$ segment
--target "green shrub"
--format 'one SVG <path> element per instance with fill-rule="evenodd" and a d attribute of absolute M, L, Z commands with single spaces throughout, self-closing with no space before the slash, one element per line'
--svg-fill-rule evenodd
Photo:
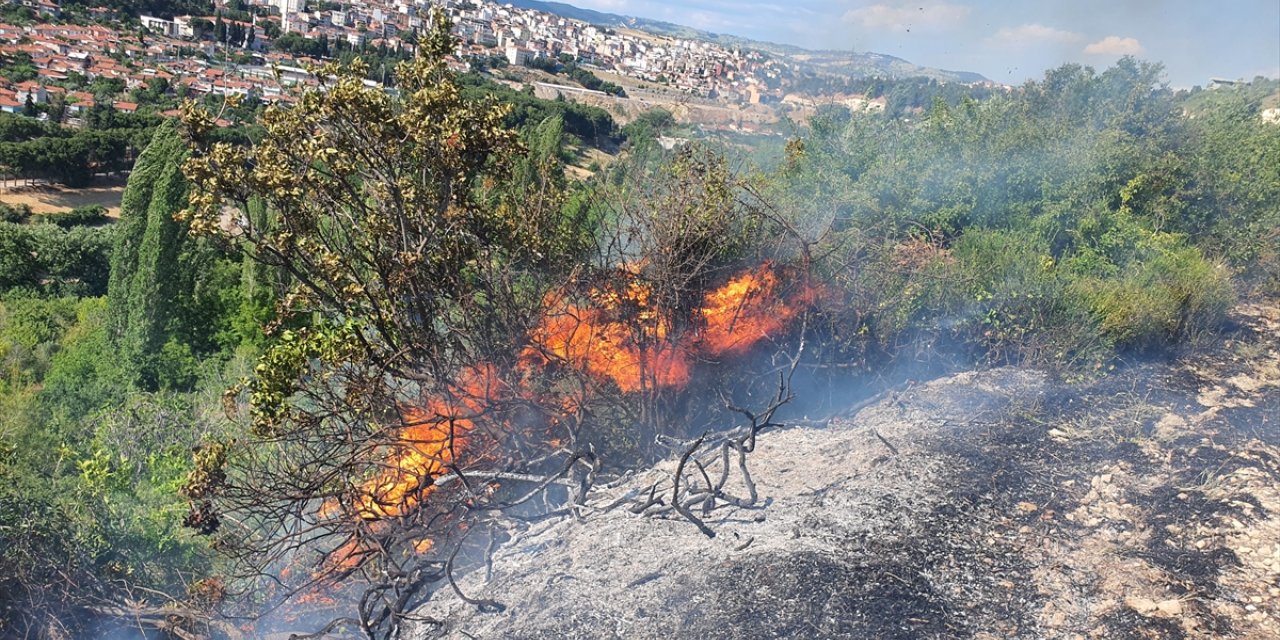
<path fill-rule="evenodd" d="M 1162 241 L 1166 246 L 1155 248 L 1147 259 L 1133 262 L 1116 278 L 1080 277 L 1072 282 L 1071 293 L 1083 301 L 1097 318 L 1103 332 L 1120 348 L 1147 349 L 1199 334 L 1219 325 L 1236 297 L 1226 267 L 1209 262 L 1198 250 L 1166 237 Z"/>
<path fill-rule="evenodd" d="M 33 214 L 30 205 L 13 205 L 0 203 L 0 222 L 23 223 Z"/>
<path fill-rule="evenodd" d="M 42 217 L 46 220 L 64 228 L 82 225 L 96 225 L 107 221 L 107 209 L 100 205 L 90 205 L 76 208 L 66 212 L 46 214 Z"/>
<path fill-rule="evenodd" d="M 1021 362 L 1081 370 L 1096 366 L 1111 354 L 1112 344 L 1085 305 L 1069 292 L 1068 281 L 1051 255 L 1048 240 L 1030 230 L 1008 231 L 971 230 L 958 239 L 954 247 L 962 274 L 957 288 L 963 291 L 966 284 L 969 298 L 968 309 L 961 317 L 957 330 L 978 344 L 990 362 Z"/>

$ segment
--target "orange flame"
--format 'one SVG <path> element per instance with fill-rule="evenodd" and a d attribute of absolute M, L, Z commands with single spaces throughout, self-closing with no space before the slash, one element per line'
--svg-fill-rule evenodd
<path fill-rule="evenodd" d="M 744 353 L 761 341 L 782 332 L 787 326 L 814 297 L 807 289 L 795 300 L 788 302 L 777 295 L 778 274 L 770 268 L 756 273 L 747 272 L 736 277 L 722 287 L 707 294 L 700 311 L 706 326 L 702 336 L 702 345 L 708 353 L 715 355 Z"/>
<path fill-rule="evenodd" d="M 577 303 L 562 291 L 546 295 L 541 321 L 531 330 L 518 364 L 519 378 L 503 386 L 496 367 L 484 364 L 463 371 L 446 397 L 428 398 L 422 406 L 405 408 L 396 449 L 386 457 L 384 469 L 362 484 L 351 510 L 362 520 L 375 521 L 411 514 L 435 490 L 434 481 L 445 473 L 472 440 L 477 420 L 503 395 L 532 399 L 529 382 L 552 364 L 582 373 L 587 379 L 610 382 L 624 393 L 684 387 L 691 381 L 694 357 L 742 354 L 764 340 L 781 334 L 815 296 L 809 287 L 789 300 L 780 295 L 779 275 L 768 263 L 758 270 L 741 273 L 723 286 L 706 294 L 694 317 L 698 330 L 675 335 L 670 322 L 651 304 L 652 289 L 640 280 L 636 271 L 624 269 L 628 279 L 620 289 L 592 289 Z M 353 538 L 330 555 L 341 566 L 353 566 L 363 548 Z M 567 394 L 551 401 L 571 414 L 584 400 Z M 321 509 L 321 516 L 333 516 L 342 506 L 332 500 Z M 431 548 L 431 540 L 420 540 L 413 545 L 421 553 Z"/>
<path fill-rule="evenodd" d="M 530 332 L 530 344 L 522 355 L 523 363 L 546 365 L 557 360 L 592 377 L 611 380 L 624 392 L 637 392 L 646 386 L 662 388 L 682 387 L 690 381 L 690 369 L 687 355 L 682 347 L 667 340 L 669 330 L 667 324 L 650 305 L 650 288 L 632 279 L 622 294 L 592 290 L 589 296 L 591 307 L 571 304 L 563 294 L 549 294 L 544 303 L 545 311 L 542 322 Z"/>
<path fill-rule="evenodd" d="M 481 365 L 464 371 L 454 385 L 455 389 L 448 397 L 436 397 L 428 400 L 425 407 L 409 407 L 404 412 L 405 427 L 400 431 L 398 440 L 401 445 L 386 461 L 387 471 L 363 484 L 357 512 L 367 521 L 404 515 L 414 509 L 434 489 L 433 480 L 445 473 L 467 442 L 468 435 L 474 428 L 474 419 L 485 411 L 488 401 L 496 396 L 497 377 L 495 368 L 489 365 Z"/>

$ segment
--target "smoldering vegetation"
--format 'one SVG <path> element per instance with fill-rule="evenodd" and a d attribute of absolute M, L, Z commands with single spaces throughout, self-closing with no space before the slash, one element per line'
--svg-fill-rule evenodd
<path fill-rule="evenodd" d="M 621 510 L 592 512 L 581 521 L 538 522 L 513 526 L 511 541 L 459 580 L 464 592 L 481 593 L 506 606 L 502 611 L 481 611 L 445 591 L 418 612 L 433 619 L 411 637 L 612 638 L 1066 638 L 1082 636 L 1129 638 L 1267 638 L 1277 633 L 1279 534 L 1275 416 L 1261 417 L 1254 410 L 1280 401 L 1279 311 L 1274 305 L 1233 313 L 1228 339 L 1120 369 L 1093 382 L 1072 384 L 1021 365 L 947 375 L 886 394 L 852 414 L 819 426 L 799 426 L 763 434 L 752 458 L 763 506 L 720 510 L 705 520 L 720 535 L 709 539 L 680 518 L 649 520 Z M 675 472 L 673 459 L 597 497 L 600 504 Z"/>

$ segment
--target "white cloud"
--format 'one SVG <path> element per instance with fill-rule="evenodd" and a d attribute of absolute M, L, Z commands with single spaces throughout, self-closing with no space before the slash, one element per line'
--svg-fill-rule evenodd
<path fill-rule="evenodd" d="M 1084 54 L 1097 55 L 1120 56 L 1127 55 L 1140 55 L 1145 50 L 1136 38 L 1122 38 L 1118 36 L 1108 36 L 1102 40 L 1087 45 L 1084 49 Z"/>
<path fill-rule="evenodd" d="M 1085 39 L 1082 34 L 1037 24 L 1025 24 L 1017 27 L 1001 29 L 984 40 L 987 45 L 1003 48 L 1024 48 L 1039 45 L 1056 45 L 1077 43 Z"/>
<path fill-rule="evenodd" d="M 848 11 L 843 16 L 843 21 L 871 29 L 902 31 L 941 31 L 956 26 L 965 20 L 972 11 L 970 6 L 934 1 L 887 4 L 877 4 Z"/>

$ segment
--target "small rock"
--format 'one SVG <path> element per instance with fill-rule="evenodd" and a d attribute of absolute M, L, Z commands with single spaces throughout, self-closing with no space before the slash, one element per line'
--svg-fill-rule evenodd
<path fill-rule="evenodd" d="M 1197 541 L 1196 541 L 1194 546 L 1198 549 L 1204 549 L 1207 543 L 1203 540 L 1199 540 Z"/>
<path fill-rule="evenodd" d="M 1169 600 L 1162 601 L 1155 606 L 1161 614 L 1172 617 L 1182 616 L 1183 608 L 1181 601 L 1176 599 L 1171 599 Z"/>
<path fill-rule="evenodd" d="M 1156 610 L 1158 606 L 1156 602 L 1150 599 L 1142 597 L 1130 597 L 1125 599 L 1126 606 L 1141 614 L 1145 614 L 1150 613 Z"/>
<path fill-rule="evenodd" d="M 1023 501 L 1018 503 L 1017 503 L 1016 507 L 1021 511 L 1028 513 L 1038 510 L 1038 506 L 1033 503 Z"/>

